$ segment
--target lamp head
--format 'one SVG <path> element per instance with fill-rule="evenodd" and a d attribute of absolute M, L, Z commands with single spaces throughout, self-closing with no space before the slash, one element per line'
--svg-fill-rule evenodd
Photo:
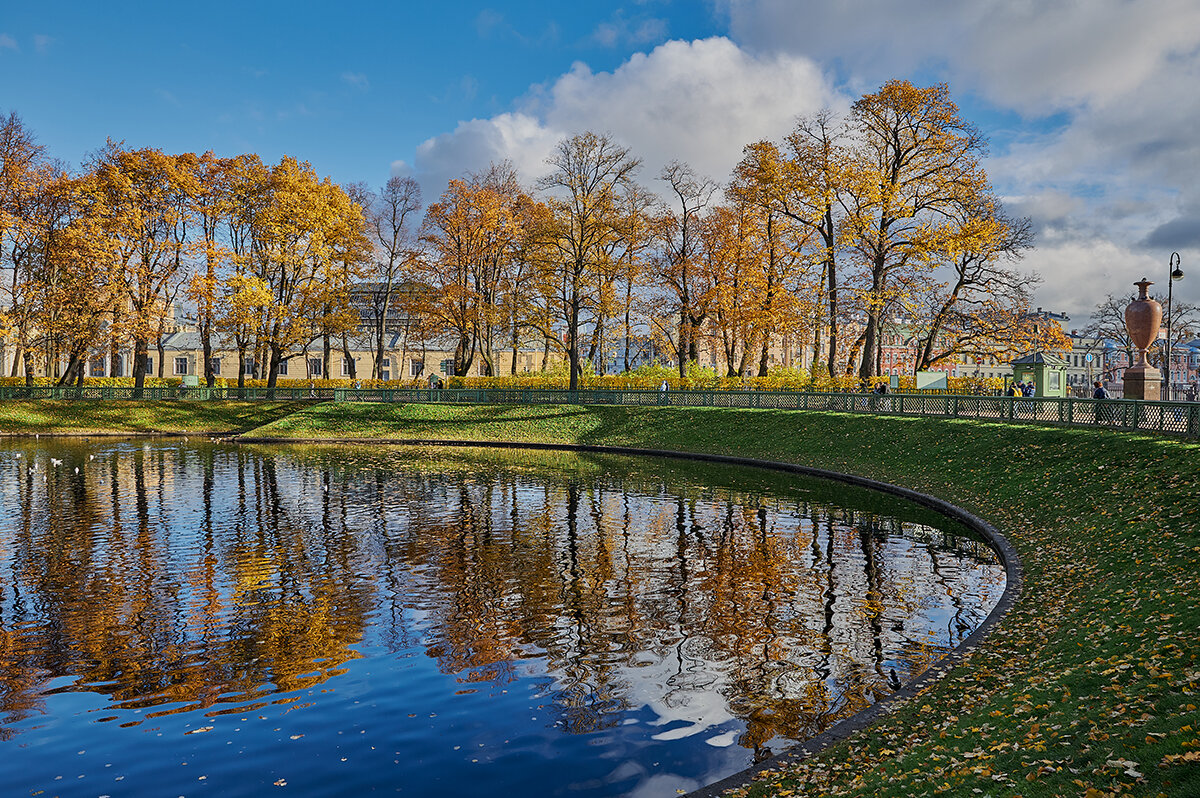
<path fill-rule="evenodd" d="M 1169 268 L 1173 266 L 1175 268 L 1170 271 L 1170 280 L 1177 280 L 1182 279 L 1184 275 L 1180 267 L 1180 261 L 1181 261 L 1179 253 L 1173 251 L 1169 258 Z"/>

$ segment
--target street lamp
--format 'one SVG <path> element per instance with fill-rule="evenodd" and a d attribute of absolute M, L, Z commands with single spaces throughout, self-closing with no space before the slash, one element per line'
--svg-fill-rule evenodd
<path fill-rule="evenodd" d="M 1173 319 L 1174 311 L 1172 299 L 1173 295 L 1173 282 L 1183 278 L 1184 275 L 1180 267 L 1180 256 L 1178 252 L 1172 252 L 1169 258 L 1168 303 L 1166 349 L 1166 358 L 1164 372 L 1164 384 L 1166 388 L 1167 400 L 1172 399 L 1171 382 L 1171 352 Z"/>

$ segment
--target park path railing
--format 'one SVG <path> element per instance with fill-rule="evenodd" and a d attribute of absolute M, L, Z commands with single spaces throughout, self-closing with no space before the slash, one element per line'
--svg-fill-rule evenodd
<path fill-rule="evenodd" d="M 349 401 L 403 403 L 554 405 L 618 405 L 803 410 L 969 419 L 1038 424 L 1102 427 L 1200 437 L 1200 403 L 1129 400 L 1042 397 L 1038 398 L 936 394 L 865 394 L 805 392 L 611 389 L 588 390 L 500 388 L 458 389 L 392 388 L 223 388 L 151 387 L 140 389 L 117 386 L 74 387 L 0 386 L 0 399 L 121 400 L 238 400 Z"/>

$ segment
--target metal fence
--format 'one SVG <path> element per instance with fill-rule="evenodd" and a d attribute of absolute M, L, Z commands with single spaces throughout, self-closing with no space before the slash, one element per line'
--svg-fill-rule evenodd
<path fill-rule="evenodd" d="M 208 400 L 347 401 L 409 403 L 565 405 L 615 405 L 810 410 L 891 415 L 973 419 L 1036 424 L 1101 427 L 1200 437 L 1200 402 L 1171 402 L 1116 399 L 1038 398 L 936 394 L 868 394 L 742 391 L 591 389 L 584 390 L 491 388 L 483 389 L 354 388 L 222 388 L 146 387 L 139 391 L 131 387 L 12 387 L 0 387 L 0 399 L 121 400 Z"/>

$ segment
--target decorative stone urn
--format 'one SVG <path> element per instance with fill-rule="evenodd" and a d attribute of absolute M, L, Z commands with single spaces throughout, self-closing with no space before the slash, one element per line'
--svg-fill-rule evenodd
<path fill-rule="evenodd" d="M 1144 278 L 1134 284 L 1139 287 L 1140 296 L 1126 307 L 1125 314 L 1125 324 L 1131 340 L 1138 353 L 1136 362 L 1124 371 L 1124 398 L 1155 400 L 1161 399 L 1161 373 L 1150 365 L 1147 359 L 1147 351 L 1158 335 L 1162 319 L 1162 305 L 1148 296 L 1147 288 L 1154 283 Z"/>

